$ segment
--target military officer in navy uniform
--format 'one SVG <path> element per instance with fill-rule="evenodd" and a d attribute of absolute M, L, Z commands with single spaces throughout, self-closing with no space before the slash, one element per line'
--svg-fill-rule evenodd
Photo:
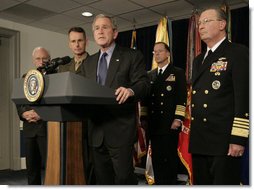
<path fill-rule="evenodd" d="M 209 8 L 202 12 L 199 19 L 198 25 L 201 38 L 207 45 L 207 51 L 194 58 L 193 67 L 192 96 L 192 112 L 189 152 L 192 153 L 194 185 L 240 185 L 240 161 L 243 154 L 249 133 L 249 73 L 249 56 L 248 49 L 241 45 L 229 42 L 226 36 L 226 27 L 227 19 L 225 14 L 220 8 Z M 211 54 L 207 55 L 210 50 Z"/>
<path fill-rule="evenodd" d="M 179 132 L 181 131 L 182 122 L 185 116 L 185 110 L 187 94 L 185 74 L 183 70 L 174 66 L 169 60 L 170 52 L 168 45 L 163 42 L 156 42 L 154 48 L 154 54 L 155 60 L 159 66 L 148 74 L 150 79 L 151 89 L 148 103 L 149 117 L 149 135 L 151 140 L 152 154 L 152 161 L 155 179 L 155 184 L 160 185 L 175 185 L 177 181 L 177 164 L 178 160 L 177 149 Z"/>

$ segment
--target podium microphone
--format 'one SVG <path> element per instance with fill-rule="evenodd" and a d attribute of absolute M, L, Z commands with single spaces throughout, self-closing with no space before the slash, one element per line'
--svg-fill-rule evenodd
<path fill-rule="evenodd" d="M 55 58 L 48 62 L 44 65 L 36 69 L 39 70 L 39 71 L 44 73 L 47 74 L 56 73 L 56 69 L 59 65 L 63 65 L 68 64 L 71 60 L 72 59 L 68 56 L 64 56 L 66 57 L 58 58 L 60 57 L 56 58 Z"/>

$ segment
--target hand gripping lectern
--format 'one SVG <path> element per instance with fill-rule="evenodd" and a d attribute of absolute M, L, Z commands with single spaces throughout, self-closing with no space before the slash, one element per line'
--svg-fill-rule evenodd
<path fill-rule="evenodd" d="M 110 105 L 117 104 L 115 99 L 114 90 L 106 87 L 100 86 L 95 82 L 70 72 L 63 72 L 44 76 L 44 91 L 41 99 L 37 102 L 33 103 L 29 102 L 25 96 L 23 88 L 24 79 L 17 79 L 14 81 L 13 88 L 12 99 L 16 105 L 29 105 L 38 113 L 43 120 L 48 121 L 48 132 L 47 159 L 45 180 L 44 184 L 49 185 L 68 184 L 66 185 L 77 184 L 86 184 L 84 169 L 84 164 L 82 146 L 82 135 L 79 129 L 83 125 L 80 121 L 84 120 L 92 114 L 103 105 Z"/>

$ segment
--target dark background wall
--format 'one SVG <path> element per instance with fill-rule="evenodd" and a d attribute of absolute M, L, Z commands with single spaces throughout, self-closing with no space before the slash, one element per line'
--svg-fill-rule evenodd
<path fill-rule="evenodd" d="M 172 21 L 173 45 L 172 50 L 173 48 L 173 55 L 174 65 L 185 69 L 186 65 L 186 53 L 187 47 L 188 27 L 189 19 L 183 19 L 181 20 Z M 235 10 L 231 10 L 231 22 L 232 42 L 240 43 L 245 45 L 249 48 L 249 7 L 243 7 Z M 150 70 L 151 68 L 153 54 L 152 53 L 155 40 L 157 25 L 152 26 L 138 29 L 136 29 L 137 35 L 137 48 L 144 54 L 146 65 L 147 70 Z M 130 47 L 131 43 L 132 30 L 128 31 L 120 32 L 117 39 L 117 43 L 123 46 Z M 205 47 L 204 45 L 201 47 Z"/>

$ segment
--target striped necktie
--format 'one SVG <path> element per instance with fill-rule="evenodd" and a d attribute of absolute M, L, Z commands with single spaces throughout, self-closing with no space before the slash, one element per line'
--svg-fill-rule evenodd
<path fill-rule="evenodd" d="M 77 61 L 79 62 L 75 62 L 75 71 L 77 71 L 80 66 L 82 62 L 83 61 Z"/>

